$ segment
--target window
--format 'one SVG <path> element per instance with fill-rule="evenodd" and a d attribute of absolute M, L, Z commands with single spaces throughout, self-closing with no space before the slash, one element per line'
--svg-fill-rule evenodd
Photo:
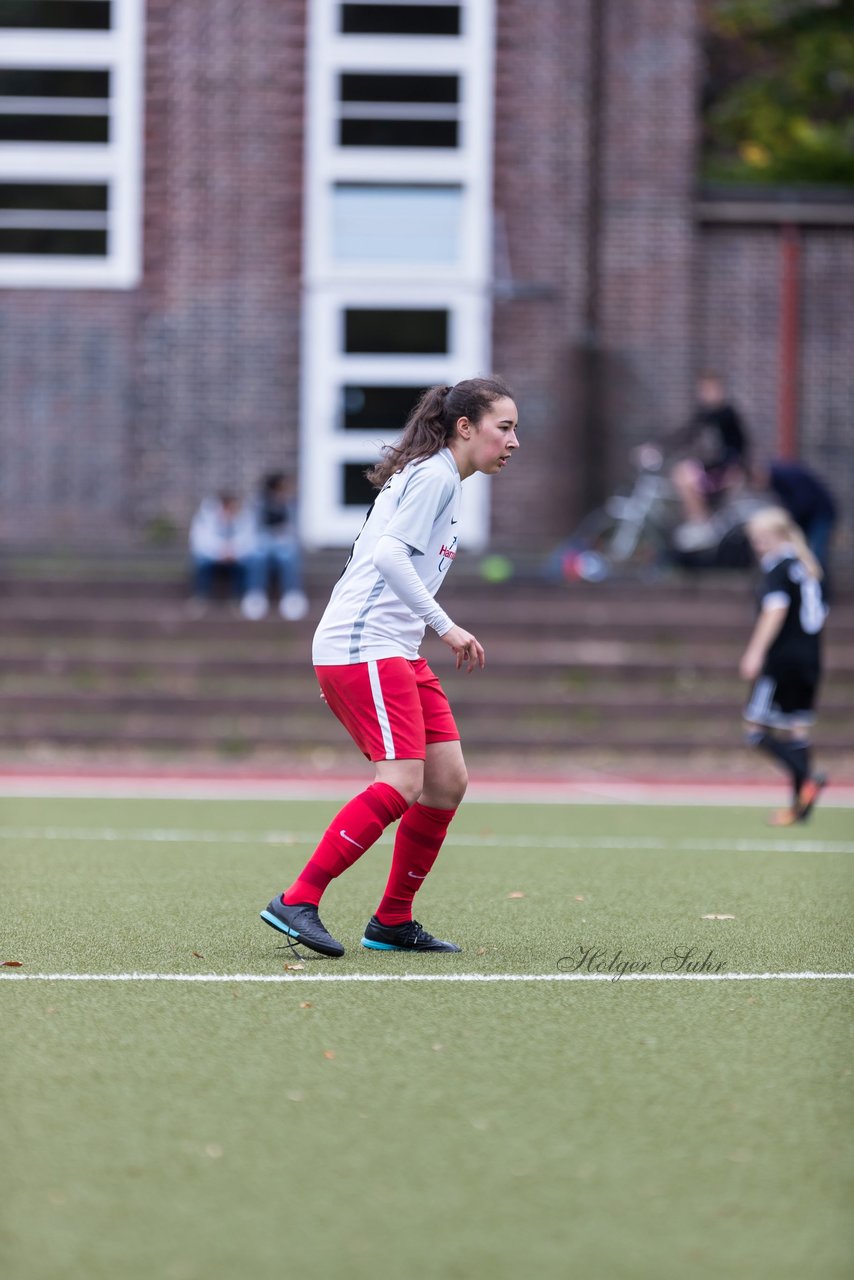
<path fill-rule="evenodd" d="M 365 472 L 374 464 L 375 458 L 362 462 L 345 464 L 342 468 L 342 501 L 344 506 L 364 508 L 372 503 L 376 495 L 376 488 L 366 479 Z"/>
<path fill-rule="evenodd" d="M 344 314 L 344 351 L 349 354 L 442 354 L 448 351 L 448 312 L 443 309 L 347 309 Z"/>
<path fill-rule="evenodd" d="M 74 70 L 48 69 L 0 69 L 0 142 L 32 142 L 105 143 L 109 141 L 110 111 L 110 73 L 107 69 Z"/>
<path fill-rule="evenodd" d="M 372 263 L 376 264 L 453 265 L 459 262 L 461 253 L 461 222 L 463 210 L 463 195 L 461 187 L 445 186 L 340 183 L 335 185 L 332 204 L 332 249 L 334 260 L 342 264 Z"/>
<path fill-rule="evenodd" d="M 396 386 L 382 385 L 372 386 L 348 384 L 342 388 L 341 411 L 341 424 L 345 430 L 369 430 L 377 434 L 390 435 L 398 433 L 403 427 L 411 411 L 425 390 L 425 386 Z"/>
<path fill-rule="evenodd" d="M 85 30 L 109 30 L 111 23 L 111 3 L 107 0 L 0 0 L 0 29 L 5 28 Z"/>
<path fill-rule="evenodd" d="M 0 0 L 0 249 L 0 287 L 127 287 L 136 283 L 140 269 L 143 0 L 57 0 L 53 3 L 24 0 Z"/>
<path fill-rule="evenodd" d="M 340 7 L 340 29 L 343 34 L 428 36 L 433 35 L 456 36 L 460 34 L 460 4 L 403 4 L 343 3 Z"/>
<path fill-rule="evenodd" d="M 307 547 L 351 545 L 375 492 L 363 477 L 383 445 L 397 438 L 426 386 L 452 384 L 490 366 L 492 250 L 492 145 L 495 0 L 310 0 L 308 15 L 303 295 L 302 394 L 300 405 L 301 532 Z M 463 492 L 468 547 L 483 545 L 488 525 L 488 484 L 474 476 Z"/>
<path fill-rule="evenodd" d="M 339 78 L 339 141 L 341 146 L 457 148 L 459 139 L 459 77 L 455 75 L 367 73 L 344 72 Z"/>
<path fill-rule="evenodd" d="M 105 255 L 107 251 L 107 211 L 108 189 L 106 184 L 40 183 L 19 183 L 0 181 L 0 254 L 81 255 Z"/>

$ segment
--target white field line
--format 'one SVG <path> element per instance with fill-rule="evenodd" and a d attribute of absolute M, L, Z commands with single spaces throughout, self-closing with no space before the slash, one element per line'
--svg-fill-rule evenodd
<path fill-rule="evenodd" d="M 185 777 L 43 776 L 0 776 L 0 798 L 94 798 L 203 800 L 208 802 L 314 800 L 346 799 L 366 786 L 366 777 L 336 778 L 275 779 L 224 777 L 218 779 Z M 675 806 L 692 807 L 774 806 L 780 804 L 781 784 L 740 784 L 736 782 L 649 782 L 626 778 L 570 780 L 544 778 L 540 780 L 513 777 L 505 779 L 473 779 L 466 794 L 466 804 L 609 805 Z M 822 808 L 854 808 L 854 785 L 834 784 L 822 798 Z"/>
<path fill-rule="evenodd" d="M 73 982 L 131 982 L 296 984 L 315 983 L 490 983 L 637 982 L 660 982 L 805 981 L 854 981 L 854 973 L 804 972 L 729 973 L 646 973 L 624 974 L 575 973 L 533 974 L 500 973 L 480 974 L 319 974 L 315 975 L 255 974 L 193 974 L 136 972 L 99 974 L 64 973 L 25 974 L 0 973 L 0 981 Z"/>
<path fill-rule="evenodd" d="M 766 839 L 735 839 L 693 838 L 669 841 L 655 837 L 611 836 L 576 837 L 572 836 L 475 835 L 457 834 L 452 831 L 447 840 L 448 847 L 578 850 L 596 850 L 713 852 L 854 853 L 854 841 L 770 838 Z M 35 840 L 95 843 L 117 843 L 121 842 L 267 846 L 315 846 L 321 832 L 317 830 L 311 833 L 291 831 L 226 831 L 171 828 L 132 828 L 16 827 L 0 826 L 0 840 Z M 387 832 L 380 842 L 389 844 L 393 837 Z"/>

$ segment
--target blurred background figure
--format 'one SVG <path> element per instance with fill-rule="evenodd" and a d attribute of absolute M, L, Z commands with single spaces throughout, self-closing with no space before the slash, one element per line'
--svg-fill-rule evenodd
<path fill-rule="evenodd" d="M 712 512 L 745 482 L 749 455 L 748 435 L 741 416 L 727 397 L 723 382 L 717 374 L 706 371 L 697 380 L 695 411 L 690 421 L 666 442 L 669 449 L 677 448 L 687 454 L 672 466 L 671 478 L 681 503 L 684 523 L 677 533 L 676 542 L 681 550 L 690 551 L 710 545 L 717 539 L 711 523 Z"/>
<path fill-rule="evenodd" d="M 287 621 L 301 620 L 308 611 L 308 600 L 303 590 L 302 573 L 302 555 L 297 529 L 295 490 L 293 478 L 285 472 L 277 471 L 268 474 L 262 479 L 253 509 L 254 533 L 254 552 L 248 566 L 247 590 L 242 605 L 243 616 L 256 621 L 268 614 L 269 594 L 273 578 L 279 594 L 279 613 Z"/>
<path fill-rule="evenodd" d="M 213 595 L 216 577 L 227 578 L 231 596 L 240 600 L 246 592 L 248 570 L 255 548 L 255 534 L 252 514 L 234 492 L 222 490 L 215 495 L 203 499 L 193 518 L 190 529 L 189 541 L 193 564 L 193 594 L 190 604 L 193 612 L 203 613 Z"/>
<path fill-rule="evenodd" d="M 781 506 L 788 512 L 803 532 L 808 546 L 828 578 L 830 545 L 837 514 L 834 498 L 822 480 L 799 461 L 774 459 L 769 462 L 757 465 L 752 476 L 755 488 L 772 493 Z"/>

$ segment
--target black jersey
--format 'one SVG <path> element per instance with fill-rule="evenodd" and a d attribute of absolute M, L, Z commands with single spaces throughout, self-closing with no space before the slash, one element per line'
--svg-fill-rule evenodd
<path fill-rule="evenodd" d="M 810 576 L 793 551 L 785 551 L 776 558 L 763 560 L 763 575 L 759 595 L 759 607 L 786 607 L 787 611 L 781 629 L 769 649 L 764 664 L 765 673 L 775 675 L 794 667 L 817 670 L 820 660 L 820 636 L 827 614 L 820 581 Z"/>

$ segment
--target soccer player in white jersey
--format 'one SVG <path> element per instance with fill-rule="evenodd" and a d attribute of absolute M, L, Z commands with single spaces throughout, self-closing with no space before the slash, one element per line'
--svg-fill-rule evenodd
<path fill-rule="evenodd" d="M 325 888 L 376 842 L 385 828 L 399 819 L 388 883 L 376 911 L 366 927 L 361 945 L 373 950 L 458 952 L 459 946 L 434 938 L 412 918 L 413 899 L 433 866 L 468 781 L 457 728 L 442 686 L 418 651 L 427 625 L 436 631 L 468 673 L 484 666 L 484 647 L 474 635 L 455 623 L 434 599 L 455 558 L 461 535 L 461 482 L 477 472 L 493 476 L 505 467 L 518 447 L 516 406 L 507 387 L 496 378 L 476 378 L 427 390 L 408 419 L 398 444 L 385 449 L 383 458 L 367 475 L 379 491 L 314 635 L 313 662 L 324 698 L 365 756 L 375 764 L 375 781 L 339 811 L 296 881 L 260 913 L 263 920 L 296 942 L 328 956 L 342 956 L 345 947 L 325 929 L 317 911 Z"/>
<path fill-rule="evenodd" d="M 808 817 L 827 779 L 812 769 L 808 734 L 821 672 L 821 634 L 827 613 L 821 587 L 822 569 L 787 511 L 772 507 L 759 511 L 747 524 L 748 535 L 763 572 L 759 593 L 759 614 L 740 664 L 741 677 L 754 682 L 745 712 L 747 745 L 763 750 L 777 760 L 791 776 L 792 798 L 790 806 L 770 815 L 771 826 L 788 826 Z"/>

